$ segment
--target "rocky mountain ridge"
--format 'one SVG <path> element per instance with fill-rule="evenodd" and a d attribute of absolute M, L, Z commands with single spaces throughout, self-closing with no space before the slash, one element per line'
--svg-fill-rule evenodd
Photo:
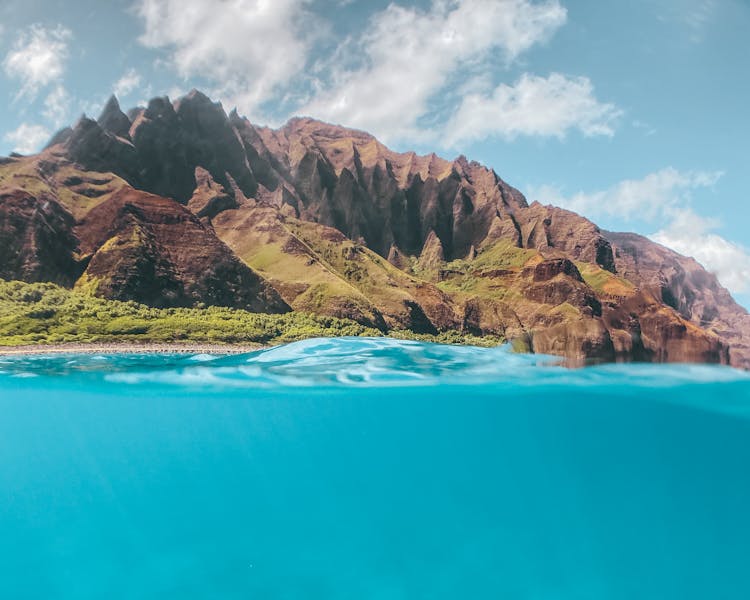
<path fill-rule="evenodd" d="M 491 170 L 462 156 L 454 160 L 391 151 L 370 134 L 299 117 L 277 130 L 257 126 L 195 91 L 174 102 L 159 97 L 125 114 L 113 96 L 97 120 L 84 118 L 56 135 L 38 156 L 3 159 L 0 165 L 0 247 L 9 255 L 0 276 L 30 281 L 51 280 L 102 296 L 164 306 L 216 304 L 274 312 L 292 309 L 348 318 L 380 328 L 435 332 L 453 329 L 504 336 L 531 350 L 581 358 L 718 362 L 750 367 L 750 317 L 701 265 L 637 235 L 605 232 L 575 213 L 528 200 Z"/>

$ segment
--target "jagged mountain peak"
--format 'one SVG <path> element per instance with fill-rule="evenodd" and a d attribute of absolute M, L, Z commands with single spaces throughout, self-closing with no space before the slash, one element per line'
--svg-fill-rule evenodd
<path fill-rule="evenodd" d="M 175 111 L 178 115 L 182 111 L 187 110 L 206 111 L 204 112 L 220 115 L 225 119 L 229 119 L 221 102 L 215 102 L 202 92 L 194 88 L 185 95 L 173 101 L 172 104 Z"/>
<path fill-rule="evenodd" d="M 460 176 L 475 176 L 481 174 L 495 179 L 493 185 L 499 182 L 499 177 L 490 169 L 475 161 L 470 161 L 463 155 L 451 160 L 444 158 L 433 152 L 421 156 L 413 151 L 399 152 L 392 150 L 368 132 L 326 122 L 309 117 L 292 117 L 281 128 L 257 127 L 258 133 L 269 146 L 281 149 L 288 149 L 294 142 L 298 142 L 307 148 L 317 149 L 333 164 L 338 172 L 345 168 L 351 171 L 355 171 L 354 159 L 359 160 L 363 166 L 373 168 L 377 166 L 383 170 L 392 169 L 403 185 L 418 175 L 423 182 L 430 178 L 441 180 L 451 176 L 455 172 Z"/>
<path fill-rule="evenodd" d="M 119 102 L 114 94 L 108 99 L 97 121 L 101 128 L 119 137 L 129 138 L 129 134 L 132 123 L 127 115 L 121 110 Z"/>
<path fill-rule="evenodd" d="M 201 186 L 195 174 L 204 171 L 229 198 L 210 206 L 229 207 L 253 199 L 287 207 L 295 216 L 337 228 L 352 239 L 362 238 L 369 247 L 385 258 L 393 245 L 408 255 L 419 256 L 431 231 L 443 246 L 446 261 L 460 258 L 498 236 L 511 236 L 516 244 L 546 244 L 545 238 L 525 233 L 513 213 L 528 206 L 522 194 L 503 181 L 494 171 L 463 156 L 451 161 L 433 153 L 395 152 L 368 133 L 306 117 L 293 118 L 280 128 L 257 127 L 234 111 L 227 116 L 221 104 L 196 89 L 173 102 L 166 96 L 151 99 L 146 108 L 125 116 L 114 96 L 107 104 L 98 123 L 86 118 L 78 123 L 71 134 L 58 139 L 67 157 L 89 169 L 114 172 L 139 189 L 169 197 L 187 205 Z"/>
<path fill-rule="evenodd" d="M 32 220 L 24 239 L 37 240 L 12 264 L 38 264 L 31 273 L 48 273 L 39 244 L 60 244 L 75 265 L 66 210 L 82 221 L 74 226 L 85 248 L 87 233 L 85 215 L 101 204 L 117 211 L 127 235 L 147 235 L 138 246 L 100 254 L 92 268 L 105 277 L 119 260 L 126 270 L 152 263 L 157 272 L 169 275 L 173 259 L 160 254 L 178 254 L 181 261 L 198 250 L 169 231 L 170 214 L 215 247 L 214 234 L 251 268 L 257 269 L 292 308 L 351 318 L 379 327 L 411 327 L 421 331 L 454 329 L 524 338 L 536 350 L 586 357 L 726 361 L 729 347 L 733 364 L 750 366 L 750 317 L 736 305 L 727 292 L 699 266 L 642 238 L 605 232 L 576 213 L 527 200 L 492 169 L 461 155 L 450 161 L 435 153 L 395 152 L 371 134 L 306 117 L 295 117 L 277 129 L 257 126 L 196 89 L 175 101 L 163 96 L 125 114 L 113 96 L 97 121 L 85 117 L 56 135 L 36 173 L 46 185 L 53 179 L 46 197 L 60 198 L 59 240 Z M 32 215 L 36 200 L 19 193 L 8 203 L 14 232 L 20 215 Z M 136 292 L 117 283 L 139 281 L 138 276 L 117 270 L 115 279 L 99 289 L 116 298 Z M 126 183 L 136 189 L 121 206 L 106 200 L 113 190 Z M 29 158 L 0 164 L 0 183 L 20 181 L 2 176 L 3 169 L 33 168 Z M 152 299 L 159 295 L 158 278 L 150 281 Z M 152 229 L 142 219 L 158 217 L 160 226 Z M 257 306 L 270 306 L 268 294 Z M 91 214 L 108 214 L 102 207 Z"/>
<path fill-rule="evenodd" d="M 161 97 L 155 97 L 149 100 L 145 112 L 145 116 L 149 118 L 172 117 L 175 113 L 175 111 L 173 103 L 168 96 L 163 96 Z"/>
<path fill-rule="evenodd" d="M 374 136 L 368 132 L 359 129 L 351 128 L 317 119 L 309 116 L 292 116 L 280 129 L 281 131 L 302 133 L 306 133 L 315 137 L 327 137 L 338 138 L 345 137 L 364 141 L 365 142 L 375 140 Z"/>
<path fill-rule="evenodd" d="M 208 103 L 213 104 L 222 104 L 219 102 L 215 102 L 209 98 L 206 94 L 196 88 L 192 88 L 188 93 L 181 97 L 181 99 L 186 100 L 196 100 L 200 102 Z"/>

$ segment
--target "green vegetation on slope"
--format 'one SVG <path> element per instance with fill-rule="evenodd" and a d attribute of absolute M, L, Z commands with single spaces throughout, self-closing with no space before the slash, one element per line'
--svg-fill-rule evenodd
<path fill-rule="evenodd" d="M 40 155 L 11 160 L 0 166 L 0 189 L 21 189 L 36 197 L 47 194 L 58 199 L 61 205 L 71 212 L 76 219 L 81 219 L 92 209 L 106 200 L 116 191 L 127 185 L 124 180 L 111 173 L 102 173 L 84 170 L 63 160 L 53 162 Z"/>
<path fill-rule="evenodd" d="M 106 300 L 89 296 L 48 283 L 28 283 L 0 280 L 0 346 L 39 344 L 106 342 L 193 342 L 278 344 L 312 337 L 383 336 L 380 331 L 346 320 L 297 312 L 280 315 L 261 314 L 221 307 L 157 309 L 136 303 Z M 495 345 L 502 341 L 496 338 L 479 338 L 454 332 L 433 336 L 423 336 L 403 331 L 393 332 L 394 337 L 449 343 L 464 343 Z"/>
<path fill-rule="evenodd" d="M 594 264 L 582 262 L 576 262 L 577 267 L 586 284 L 590 286 L 597 294 L 612 296 L 628 296 L 633 294 L 635 287 L 631 282 L 621 277 L 615 275 L 605 270 Z"/>

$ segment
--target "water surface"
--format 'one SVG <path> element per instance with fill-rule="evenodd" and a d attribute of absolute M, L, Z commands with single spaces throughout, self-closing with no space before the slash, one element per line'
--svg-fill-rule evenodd
<path fill-rule="evenodd" d="M 361 600 L 488 598 L 543 600 L 661 599 L 749 599 L 750 595 L 750 377 L 726 367 L 611 365 L 569 371 L 545 357 L 511 354 L 505 349 L 455 347 L 377 339 L 311 340 L 243 356 L 87 355 L 0 358 L 0 598 L 223 598 Z"/>

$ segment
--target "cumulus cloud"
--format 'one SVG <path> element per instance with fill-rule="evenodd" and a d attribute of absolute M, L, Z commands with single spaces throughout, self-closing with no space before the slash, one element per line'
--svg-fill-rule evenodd
<path fill-rule="evenodd" d="M 607 189 L 588 193 L 582 192 L 567 196 L 560 189 L 553 186 L 542 186 L 529 190 L 529 196 L 542 202 L 554 204 L 580 213 L 592 219 L 615 219 L 623 223 L 638 222 L 658 231 L 649 235 L 651 239 L 684 255 L 691 256 L 716 275 L 722 284 L 735 294 L 750 291 L 750 255 L 747 249 L 718 235 L 715 230 L 722 225 L 718 219 L 699 215 L 692 206 L 692 195 L 695 190 L 713 187 L 724 174 L 719 171 L 682 171 L 669 167 L 635 180 L 624 180 Z"/>
<path fill-rule="evenodd" d="M 696 214 L 689 208 L 676 215 L 674 220 L 665 228 L 650 236 L 655 241 L 680 253 L 694 258 L 717 276 L 723 285 L 733 293 L 750 293 L 750 253 L 747 249 L 720 236 L 712 231 L 718 224 L 714 219 L 704 218 Z"/>
<path fill-rule="evenodd" d="M 614 135 L 614 123 L 622 112 L 612 104 L 599 102 L 595 96 L 591 81 L 585 77 L 570 78 L 555 72 L 547 78 L 525 74 L 513 85 L 500 84 L 489 94 L 477 93 L 465 95 L 446 128 L 447 143 L 451 145 L 496 135 L 511 139 L 520 135 L 541 136 L 563 138 L 571 130 L 579 130 L 585 137 Z"/>
<path fill-rule="evenodd" d="M 508 63 L 533 46 L 548 39 L 566 20 L 566 11 L 557 0 L 534 2 L 527 0 L 463 0 L 456 2 L 435 0 L 427 11 L 393 4 L 373 16 L 365 34 L 356 40 L 348 40 L 341 46 L 330 63 L 322 66 L 322 71 L 330 74 L 301 112 L 332 121 L 367 129 L 388 140 L 416 136 L 419 119 L 431 112 L 430 101 L 456 78 L 490 68 L 494 60 Z M 345 57 L 362 56 L 361 64 L 347 64 Z"/>
<path fill-rule="evenodd" d="M 135 11 L 144 23 L 144 33 L 139 40 L 147 47 L 166 50 L 169 62 L 183 78 L 202 78 L 212 86 L 211 92 L 226 101 L 238 104 L 244 111 L 254 111 L 302 72 L 306 66 L 316 24 L 307 9 L 310 0 L 233 0 L 229 2 L 217 0 L 136 0 Z"/>
<path fill-rule="evenodd" d="M 31 154 L 38 151 L 50 138 L 50 132 L 43 126 L 32 124 L 22 123 L 17 129 L 8 133 L 4 137 L 5 140 L 11 142 L 14 151 L 23 154 Z"/>
<path fill-rule="evenodd" d="M 670 219 L 690 199 L 692 191 L 699 188 L 706 188 L 714 185 L 724 173 L 717 171 L 681 171 L 668 167 L 652 173 L 640 179 L 624 180 L 605 190 L 590 192 L 581 192 L 568 196 L 559 189 L 551 186 L 545 186 L 530 189 L 532 197 L 546 203 L 552 203 L 593 218 L 612 217 L 626 221 L 639 220 L 654 223 Z"/>
<path fill-rule="evenodd" d="M 71 31 L 60 25 L 50 28 L 39 24 L 35 24 L 20 33 L 13 46 L 4 59 L 2 65 L 5 72 L 9 77 L 19 80 L 21 86 L 16 99 L 26 98 L 30 100 L 35 99 L 40 90 L 49 85 L 60 81 L 64 72 L 69 53 L 68 45 L 72 37 Z"/>
<path fill-rule="evenodd" d="M 115 83 L 113 86 L 113 93 L 119 98 L 127 97 L 141 85 L 141 76 L 135 69 L 131 68 L 119 79 Z"/>
<path fill-rule="evenodd" d="M 165 52 L 165 61 L 186 81 L 205 83 L 210 94 L 254 117 L 273 121 L 294 112 L 370 131 L 387 142 L 402 141 L 432 143 L 450 146 L 490 136 L 511 138 L 522 135 L 563 137 L 572 130 L 587 136 L 612 136 L 619 109 L 597 99 L 590 79 L 553 73 L 546 77 L 525 74 L 512 85 L 499 83 L 499 77 L 529 49 L 545 42 L 567 21 L 567 12 L 559 0 L 432 0 L 426 7 L 393 3 L 371 15 L 361 34 L 335 39 L 326 21 L 313 15 L 313 0 L 136 0 L 135 11 L 145 25 L 140 43 Z"/>

